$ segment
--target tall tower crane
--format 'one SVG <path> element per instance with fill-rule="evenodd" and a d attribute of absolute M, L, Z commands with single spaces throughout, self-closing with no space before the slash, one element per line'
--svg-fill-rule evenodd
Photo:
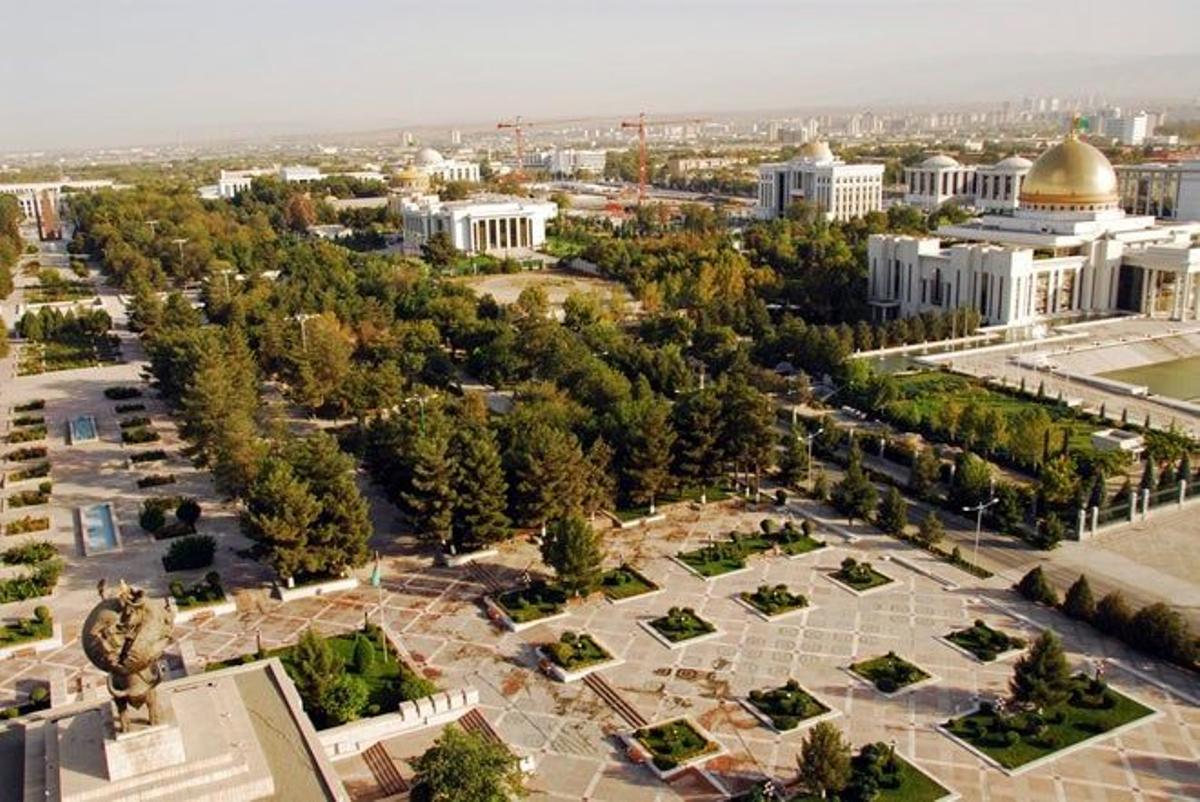
<path fill-rule="evenodd" d="M 639 146 L 638 179 L 638 193 L 637 200 L 639 207 L 644 199 L 647 182 L 647 155 L 646 134 L 647 126 L 654 125 L 700 124 L 706 121 L 698 118 L 676 119 L 647 119 L 645 113 L 641 112 L 636 120 L 625 120 L 621 122 L 621 128 L 626 129 L 636 128 L 638 130 Z"/>
<path fill-rule="evenodd" d="M 538 126 L 555 125 L 561 125 L 585 121 L 591 118 L 578 118 L 541 122 L 533 122 L 525 121 L 518 115 L 510 121 L 501 121 L 497 123 L 497 129 L 512 129 L 515 136 L 517 163 L 516 175 L 519 179 L 524 177 L 524 133 L 527 128 Z"/>

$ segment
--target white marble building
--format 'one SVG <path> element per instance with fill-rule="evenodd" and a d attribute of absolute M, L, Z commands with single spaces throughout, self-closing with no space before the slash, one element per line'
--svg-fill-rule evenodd
<path fill-rule="evenodd" d="M 905 203 L 930 211 L 934 210 L 949 202 L 986 211 L 1011 211 L 1017 208 L 1022 182 L 1033 163 L 1018 156 L 1011 156 L 993 165 L 964 165 L 944 153 L 929 157 L 917 166 L 905 168 Z"/>
<path fill-rule="evenodd" d="M 498 196 L 442 203 L 436 196 L 424 196 L 401 201 L 400 208 L 403 220 L 404 241 L 406 249 L 415 251 L 433 235 L 440 232 L 447 232 L 454 247 L 464 252 L 501 254 L 514 249 L 534 250 L 545 243 L 546 222 L 557 215 L 557 204 L 507 196 Z"/>
<path fill-rule="evenodd" d="M 432 148 L 422 148 L 414 157 L 412 163 L 413 168 L 423 173 L 431 179 L 445 183 L 456 181 L 461 182 L 476 183 L 480 182 L 480 170 L 479 165 L 473 162 L 445 158 L 441 153 Z"/>
<path fill-rule="evenodd" d="M 1117 177 L 1113 167 L 1100 152 L 1073 135 L 1043 153 L 1023 177 L 1016 210 L 987 213 L 960 225 L 942 226 L 935 237 L 872 235 L 868 245 L 868 299 L 880 320 L 965 307 L 977 309 L 987 325 L 1019 325 L 1080 314 L 1125 311 L 1175 319 L 1200 318 L 1200 223 L 1160 224 L 1152 216 L 1127 214 L 1120 208 Z"/>
<path fill-rule="evenodd" d="M 65 178 L 57 181 L 0 184 L 0 194 L 15 196 L 25 218 L 34 219 L 37 213 L 37 205 L 44 196 L 59 213 L 65 211 L 64 203 L 66 194 L 115 187 L 114 181 L 106 179 L 76 180 Z"/>
<path fill-rule="evenodd" d="M 1168 220 L 1200 220 L 1200 160 L 1169 163 L 1150 163 L 1131 165 L 1120 165 L 1115 168 L 1118 180 L 1121 206 L 1127 213 L 1153 216 Z"/>
<path fill-rule="evenodd" d="M 764 219 L 773 219 L 784 215 L 791 204 L 802 201 L 814 204 L 823 211 L 827 219 L 842 221 L 861 216 L 869 212 L 883 210 L 882 189 L 884 164 L 847 164 L 836 158 L 825 142 L 811 142 L 804 145 L 796 158 L 786 162 L 759 164 L 758 215 Z"/>

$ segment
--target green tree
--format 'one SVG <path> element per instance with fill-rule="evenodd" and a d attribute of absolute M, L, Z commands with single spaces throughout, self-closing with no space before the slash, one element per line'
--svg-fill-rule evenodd
<path fill-rule="evenodd" d="M 346 569 L 363 564 L 368 556 L 367 542 L 373 531 L 368 504 L 362 496 L 355 479 L 355 461 L 341 450 L 336 440 L 325 432 L 318 432 L 306 437 L 289 440 L 283 446 L 282 450 L 297 476 L 304 480 L 319 503 L 320 513 L 307 532 L 305 547 L 307 572 L 321 576 L 337 576 L 343 574 Z"/>
<path fill-rule="evenodd" d="M 1193 667 L 1200 656 L 1200 647 L 1184 616 L 1160 602 L 1145 606 L 1133 616 L 1128 631 L 1135 646 L 1147 653 L 1179 664 L 1186 667 Z"/>
<path fill-rule="evenodd" d="M 806 789 L 824 799 L 841 792 L 850 780 L 851 774 L 850 748 L 838 728 L 828 722 L 819 722 L 809 732 L 802 743 L 800 753 L 797 757 L 800 781 Z"/>
<path fill-rule="evenodd" d="M 1062 609 L 1068 615 L 1074 618 L 1085 621 L 1091 621 L 1096 614 L 1096 604 L 1086 576 L 1081 574 L 1078 579 L 1070 586 L 1063 600 Z"/>
<path fill-rule="evenodd" d="M 976 455 L 969 452 L 962 452 L 957 459 L 952 490 L 955 503 L 965 505 L 974 505 L 988 500 L 991 487 L 991 472 L 988 463 Z"/>
<path fill-rule="evenodd" d="M 301 635 L 292 652 L 291 659 L 287 664 L 288 671 L 307 710 L 322 711 L 321 701 L 337 682 L 345 666 L 327 640 L 309 626 Z"/>
<path fill-rule="evenodd" d="M 504 744 L 490 741 L 477 734 L 465 732 L 456 727 L 446 727 L 433 746 L 413 762 L 416 773 L 413 798 L 422 802 L 506 802 L 524 795 L 523 778 L 516 759 Z"/>
<path fill-rule="evenodd" d="M 585 456 L 585 463 L 587 478 L 584 484 L 583 511 L 590 515 L 615 505 L 617 490 L 617 483 L 612 471 L 613 451 L 603 437 L 597 437 L 589 448 Z"/>
<path fill-rule="evenodd" d="M 352 334 L 332 313 L 325 313 L 307 318 L 302 324 L 303 334 L 292 357 L 295 389 L 299 401 L 309 410 L 319 410 L 338 400 L 336 412 L 346 415 L 345 389 L 352 370 L 352 358 L 355 346 Z"/>
<path fill-rule="evenodd" d="M 369 699 L 369 687 L 362 677 L 352 674 L 342 674 L 337 676 L 333 684 L 321 695 L 318 705 L 319 711 L 328 723 L 333 726 L 340 725 L 359 718 Z"/>
<path fill-rule="evenodd" d="M 401 492 L 401 506 L 411 519 L 418 535 L 428 542 L 440 542 L 450 537 L 454 513 L 454 468 L 449 452 L 449 438 L 441 427 L 426 431 L 415 440 L 411 457 L 411 473 L 407 488 Z"/>
<path fill-rule="evenodd" d="M 671 480 L 671 451 L 676 436 L 670 421 L 670 409 L 664 400 L 656 397 L 644 382 L 637 396 L 619 407 L 617 429 L 619 437 L 618 465 L 624 493 L 634 504 L 644 504 L 663 494 Z"/>
<path fill-rule="evenodd" d="M 459 256 L 459 252 L 454 246 L 449 234 L 445 232 L 434 232 L 421 246 L 421 254 L 423 259 L 433 267 L 439 269 L 444 269 L 453 265 Z"/>
<path fill-rule="evenodd" d="M 281 578 L 293 578 L 309 564 L 306 549 L 308 532 L 320 514 L 320 504 L 312 494 L 307 483 L 296 477 L 290 464 L 279 457 L 268 457 L 245 498 L 241 522 L 244 533 L 251 539 L 263 545 L 267 551 L 266 560 Z"/>
<path fill-rule="evenodd" d="M 1057 593 L 1046 578 L 1041 566 L 1039 565 L 1030 570 L 1019 582 L 1017 586 L 1018 592 L 1028 600 L 1044 604 L 1048 606 L 1055 606 L 1059 603 Z"/>
<path fill-rule="evenodd" d="M 452 522 L 455 543 L 460 547 L 473 543 L 486 544 L 498 542 L 508 537 L 510 522 L 506 514 L 508 487 L 496 438 L 484 419 L 467 419 L 455 430 L 450 443 L 450 454 L 453 464 L 453 490 L 454 502 Z"/>
<path fill-rule="evenodd" d="M 1038 636 L 1028 651 L 1017 660 L 1009 685 L 1013 701 L 1040 709 L 1058 704 L 1065 700 L 1069 692 L 1071 675 L 1060 638 L 1053 630 L 1046 630 Z"/>
<path fill-rule="evenodd" d="M 781 483 L 790 486 L 797 486 L 807 477 L 808 461 L 807 443 L 802 437 L 800 432 L 792 431 L 781 435 L 782 454 L 779 465 L 779 479 Z"/>
<path fill-rule="evenodd" d="M 722 382 L 719 391 L 722 411 L 721 440 L 727 459 L 744 470 L 752 470 L 756 473 L 772 466 L 777 439 L 774 426 L 775 407 L 770 398 L 752 386 L 744 376 L 734 375 Z"/>
<path fill-rule="evenodd" d="M 876 506 L 877 492 L 872 482 L 868 479 L 862 466 L 862 454 L 857 441 L 852 441 L 849 454 L 849 461 L 842 479 L 835 486 L 832 493 L 833 504 L 846 515 L 851 524 L 855 518 L 867 520 Z"/>
<path fill-rule="evenodd" d="M 899 536 L 903 536 L 908 520 L 908 504 L 895 486 L 889 487 L 879 504 L 876 519 L 878 526 L 886 532 Z"/>
<path fill-rule="evenodd" d="M 513 518 L 527 526 L 536 526 L 582 512 L 587 492 L 585 485 L 589 472 L 579 442 L 572 433 L 544 423 L 536 423 L 515 433 L 506 460 L 509 470 Z"/>
<path fill-rule="evenodd" d="M 1093 619 L 1094 624 L 1102 631 L 1115 637 L 1124 637 L 1129 631 L 1133 614 L 1123 594 L 1118 591 L 1108 593 L 1097 603 L 1095 615 Z"/>
<path fill-rule="evenodd" d="M 918 449 L 914 455 L 909 481 L 909 487 L 913 494 L 922 499 L 929 499 L 933 497 L 936 491 L 939 478 L 940 465 L 939 461 L 931 448 L 923 447 Z"/>
<path fill-rule="evenodd" d="M 586 519 L 574 515 L 555 521 L 549 526 L 541 548 L 543 561 L 555 570 L 560 585 L 567 591 L 576 595 L 587 595 L 599 582 L 603 557 L 599 535 Z"/>
<path fill-rule="evenodd" d="M 934 546 L 944 537 L 944 526 L 936 511 L 930 510 L 921 520 L 919 525 L 917 537 L 920 543 L 926 546 Z"/>
<path fill-rule="evenodd" d="M 674 462 L 677 473 L 686 480 L 707 486 L 720 471 L 722 455 L 720 439 L 721 435 L 721 403 L 714 388 L 706 388 L 689 394 L 676 404 L 672 411 L 674 428 L 678 435 L 674 443 Z"/>

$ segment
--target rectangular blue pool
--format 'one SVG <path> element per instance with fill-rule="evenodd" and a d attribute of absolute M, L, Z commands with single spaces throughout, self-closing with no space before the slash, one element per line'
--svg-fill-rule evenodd
<path fill-rule="evenodd" d="M 68 421 L 68 431 L 70 444 L 73 445 L 83 442 L 93 441 L 98 439 L 98 432 L 94 416 L 84 415 L 73 418 Z"/>
<path fill-rule="evenodd" d="M 114 550 L 120 547 L 120 539 L 110 503 L 100 503 L 78 509 L 79 520 L 85 556 Z"/>

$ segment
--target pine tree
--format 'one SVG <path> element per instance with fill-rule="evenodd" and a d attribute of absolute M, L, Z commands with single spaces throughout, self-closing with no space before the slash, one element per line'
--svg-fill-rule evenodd
<path fill-rule="evenodd" d="M 596 586 L 600 579 L 603 556 L 598 533 L 586 520 L 576 515 L 555 521 L 549 527 L 541 548 L 543 561 L 555 570 L 559 584 L 570 593 L 577 595 L 586 595 Z"/>
<path fill-rule="evenodd" d="M 944 537 L 944 526 L 936 511 L 930 510 L 922 519 L 919 525 L 918 532 L 918 539 L 920 543 L 926 546 L 934 546 Z"/>
<path fill-rule="evenodd" d="M 325 575 L 339 575 L 347 568 L 362 564 L 368 556 L 367 543 L 373 530 L 369 507 L 358 488 L 354 476 L 355 465 L 353 459 L 343 452 L 334 438 L 322 431 L 306 437 L 289 441 L 283 449 L 296 475 L 308 483 L 310 490 L 321 506 L 321 513 L 309 533 L 308 546 L 315 571 Z"/>
<path fill-rule="evenodd" d="M 830 793 L 841 793 L 851 778 L 850 748 L 839 730 L 829 722 L 819 722 L 810 731 L 802 743 L 800 753 L 797 757 L 800 780 L 806 789 L 823 798 L 827 798 Z"/>
<path fill-rule="evenodd" d="M 614 451 L 602 437 L 597 437 L 589 448 L 585 456 L 585 464 L 587 471 L 587 479 L 584 486 L 583 511 L 590 515 L 615 505 L 617 490 L 617 484 L 612 467 Z"/>
<path fill-rule="evenodd" d="M 886 532 L 898 536 L 902 536 L 907 525 L 908 515 L 908 505 L 904 498 L 895 487 L 889 487 L 879 504 L 876 519 L 878 526 Z"/>
<path fill-rule="evenodd" d="M 1115 591 L 1106 595 L 1098 602 L 1093 620 L 1094 624 L 1103 632 L 1116 637 L 1124 637 L 1129 629 L 1133 614 L 1131 609 L 1122 593 Z"/>
<path fill-rule="evenodd" d="M 1063 601 L 1062 608 L 1065 613 L 1074 618 L 1085 621 L 1091 621 L 1096 613 L 1096 604 L 1086 576 L 1082 574 L 1069 588 Z"/>
<path fill-rule="evenodd" d="M 438 542 L 449 537 L 452 522 L 454 502 L 453 485 L 453 466 L 448 454 L 449 440 L 444 431 L 439 428 L 430 430 L 415 440 L 411 457 L 411 476 L 406 487 L 401 493 L 402 506 L 411 519 L 419 536 L 429 542 Z"/>
<path fill-rule="evenodd" d="M 939 479 L 940 464 L 938 459 L 931 448 L 920 448 L 915 454 L 909 480 L 909 488 L 918 498 L 925 499 L 932 498 L 935 493 Z"/>
<path fill-rule="evenodd" d="M 801 437 L 799 432 L 793 431 L 784 434 L 781 438 L 783 453 L 780 459 L 779 470 L 779 478 L 782 483 L 789 486 L 796 486 L 807 477 L 808 459 L 807 444 Z"/>
<path fill-rule="evenodd" d="M 1018 583 L 1017 589 L 1026 599 L 1050 606 L 1056 606 L 1058 602 L 1057 594 L 1046 578 L 1040 565 L 1030 570 Z"/>
<path fill-rule="evenodd" d="M 1040 709 L 1058 704 L 1066 699 L 1070 688 L 1071 676 L 1061 641 L 1053 630 L 1045 630 L 1034 642 L 1028 651 L 1017 660 L 1009 686 L 1013 701 Z"/>
<path fill-rule="evenodd" d="M 709 485 L 720 470 L 721 453 L 720 440 L 721 405 L 714 389 L 709 388 L 692 393 L 676 404 L 672 411 L 675 431 L 679 433 L 674 445 L 674 462 L 677 474 L 703 486 Z"/>
<path fill-rule="evenodd" d="M 544 423 L 538 423 L 516 432 L 506 460 L 510 479 L 511 510 L 514 518 L 525 526 L 536 526 L 583 511 L 585 495 L 585 486 L 589 473 L 578 441 L 572 433 Z"/>
<path fill-rule="evenodd" d="M 468 422 L 457 429 L 451 439 L 450 449 L 454 471 L 453 485 L 455 501 L 452 526 L 456 545 L 460 547 L 471 544 L 489 544 L 503 540 L 508 536 L 510 523 L 506 513 L 508 488 L 495 436 L 486 423 Z"/>
<path fill-rule="evenodd" d="M 639 391 L 639 396 L 623 405 L 618 415 L 622 445 L 619 455 L 620 470 L 624 492 L 631 501 L 637 504 L 645 504 L 662 495 L 671 479 L 671 452 L 675 436 L 670 420 L 670 410 L 665 401 L 655 396 L 647 386 Z"/>
<path fill-rule="evenodd" d="M 344 664 L 325 638 L 321 637 L 311 626 L 302 633 L 293 651 L 289 674 L 307 709 L 312 710 L 320 710 L 321 700 L 337 682 L 344 668 Z"/>
<path fill-rule="evenodd" d="M 878 494 L 873 484 L 867 477 L 862 467 L 862 454 L 857 442 L 852 440 L 849 456 L 849 461 L 843 478 L 833 489 L 833 501 L 835 506 L 846 515 L 851 524 L 856 517 L 865 521 L 874 509 Z"/>
<path fill-rule="evenodd" d="M 295 476 L 289 463 L 279 457 L 267 457 L 245 499 L 245 508 L 241 518 L 242 528 L 247 537 L 264 545 L 267 550 L 266 560 L 281 578 L 292 578 L 307 570 L 310 565 L 307 543 L 308 533 L 320 514 L 320 505 L 310 492 L 307 484 Z"/>

